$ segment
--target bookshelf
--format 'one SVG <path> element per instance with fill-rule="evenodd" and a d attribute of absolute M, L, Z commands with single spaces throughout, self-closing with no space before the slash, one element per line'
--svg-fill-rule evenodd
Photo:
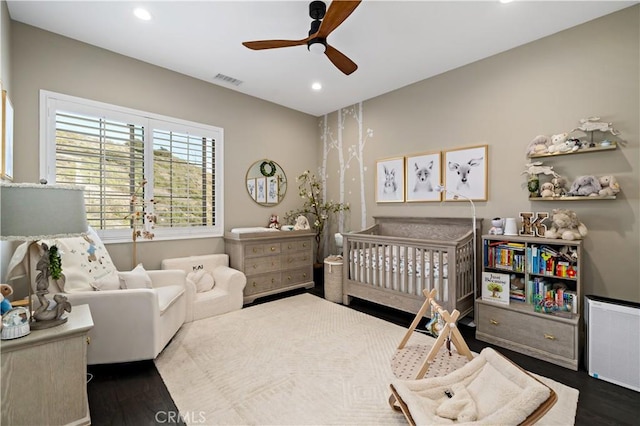
<path fill-rule="evenodd" d="M 476 338 L 512 350 L 572 369 L 578 369 L 582 347 L 581 297 L 582 285 L 582 240 L 573 241 L 522 236 L 484 235 L 482 239 L 482 275 L 493 275 L 500 281 L 508 283 L 508 294 L 499 302 L 486 296 L 476 299 Z"/>

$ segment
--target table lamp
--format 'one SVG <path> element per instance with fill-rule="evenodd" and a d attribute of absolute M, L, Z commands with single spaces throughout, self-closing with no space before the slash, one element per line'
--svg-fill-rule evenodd
<path fill-rule="evenodd" d="M 44 252 L 35 268 L 40 271 L 36 279 L 36 295 L 40 303 L 35 312 L 33 311 L 30 254 L 30 248 L 40 240 L 46 240 L 81 236 L 87 232 L 86 213 L 83 188 L 77 186 L 56 184 L 52 185 L 23 183 L 19 184 L 0 183 L 0 240 L 9 241 L 22 241 L 30 243 L 26 252 L 28 266 L 26 273 L 29 283 L 29 300 L 30 330 L 41 329 L 56 326 L 66 322 L 67 318 L 62 317 L 65 311 L 70 313 L 71 307 L 64 295 L 56 294 L 53 301 L 47 298 L 50 272 L 49 265 L 49 247 L 44 243 L 39 249 Z"/>

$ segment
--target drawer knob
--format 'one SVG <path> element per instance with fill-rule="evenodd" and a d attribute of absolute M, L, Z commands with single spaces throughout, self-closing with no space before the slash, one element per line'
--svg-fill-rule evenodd
<path fill-rule="evenodd" d="M 496 320 L 492 319 L 490 319 L 490 323 L 493 325 L 497 325 L 500 323 Z"/>
<path fill-rule="evenodd" d="M 275 280 L 273 277 L 271 280 L 271 283 L 274 283 L 275 281 Z"/>
<path fill-rule="evenodd" d="M 91 341 L 91 338 L 88 336 L 87 335 L 86 340 L 87 345 L 90 345 Z"/>
<path fill-rule="evenodd" d="M 255 265 L 252 265 L 252 268 L 255 269 L 257 268 L 257 265 L 253 264 Z"/>
<path fill-rule="evenodd" d="M 552 340 L 556 340 L 555 336 L 548 334 L 545 333 L 544 336 L 545 339 Z"/>
<path fill-rule="evenodd" d="M 293 261 L 292 257 L 291 259 L 290 257 L 288 260 L 288 263 L 292 263 Z"/>
<path fill-rule="evenodd" d="M 257 251 L 257 249 L 255 248 L 253 248 L 253 253 L 256 253 Z"/>
<path fill-rule="evenodd" d="M 290 276 L 288 276 L 287 279 L 289 281 L 291 281 L 292 277 Z"/>
<path fill-rule="evenodd" d="M 258 286 L 257 285 L 257 284 L 254 280 L 252 283 L 253 288 L 254 287 Z"/>
<path fill-rule="evenodd" d="M 273 246 L 270 248 L 272 252 L 276 250 L 277 249 Z"/>
<path fill-rule="evenodd" d="M 307 274 L 305 273 L 303 273 L 303 278 L 307 278 Z"/>
<path fill-rule="evenodd" d="M 289 248 L 287 249 L 291 249 L 292 247 L 290 243 L 287 247 Z"/>
<path fill-rule="evenodd" d="M 307 243 L 305 243 L 307 242 L 303 243 L 303 247 L 306 248 L 307 247 Z"/>

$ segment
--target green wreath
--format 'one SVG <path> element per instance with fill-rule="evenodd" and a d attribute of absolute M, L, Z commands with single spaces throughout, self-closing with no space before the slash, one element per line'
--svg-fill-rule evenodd
<path fill-rule="evenodd" d="M 273 161 L 263 161 L 260 166 L 260 171 L 263 176 L 268 177 L 274 176 L 276 172 L 276 166 Z M 266 169 L 268 165 L 270 169 L 268 172 Z"/>

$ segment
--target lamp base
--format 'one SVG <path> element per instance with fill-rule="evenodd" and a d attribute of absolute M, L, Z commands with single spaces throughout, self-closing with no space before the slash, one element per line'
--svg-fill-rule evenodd
<path fill-rule="evenodd" d="M 51 320 L 47 320 L 37 321 L 31 322 L 30 326 L 31 330 L 37 330 L 49 328 L 57 326 L 63 324 L 67 322 L 67 317 L 56 319 Z"/>

